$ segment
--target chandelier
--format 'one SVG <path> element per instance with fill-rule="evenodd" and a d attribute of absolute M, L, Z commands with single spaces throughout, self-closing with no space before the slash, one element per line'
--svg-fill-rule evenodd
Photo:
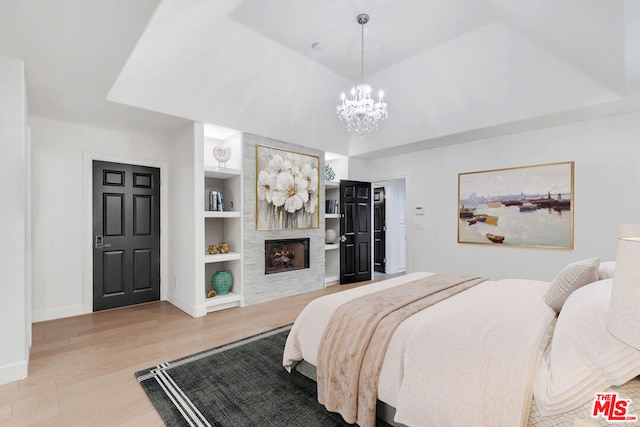
<path fill-rule="evenodd" d="M 342 104 L 337 106 L 337 113 L 340 120 L 346 122 L 347 131 L 356 131 L 361 135 L 365 132 L 369 132 L 377 129 L 379 121 L 383 120 L 388 117 L 387 109 L 387 105 L 383 100 L 384 93 L 381 89 L 378 94 L 378 102 L 374 101 L 371 96 L 371 87 L 364 83 L 364 26 L 369 20 L 369 14 L 359 14 L 355 19 L 361 26 L 361 83 L 351 88 L 350 92 L 351 96 L 348 100 L 344 92 L 341 95 Z"/>

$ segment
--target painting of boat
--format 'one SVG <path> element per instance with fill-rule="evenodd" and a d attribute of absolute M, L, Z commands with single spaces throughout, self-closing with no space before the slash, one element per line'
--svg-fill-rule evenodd
<path fill-rule="evenodd" d="M 505 236 L 496 235 L 491 233 L 487 233 L 486 236 L 491 242 L 496 243 L 503 243 Z"/>
<path fill-rule="evenodd" d="M 485 223 L 491 225 L 497 225 L 499 217 L 495 216 L 487 215 L 486 218 Z"/>
<path fill-rule="evenodd" d="M 519 208 L 520 213 L 521 212 L 532 211 L 539 209 L 538 208 L 535 204 L 527 202 L 524 202 Z"/>
<path fill-rule="evenodd" d="M 477 214 L 474 218 L 479 222 L 485 222 L 486 224 L 493 225 L 497 225 L 499 217 L 486 214 Z"/>
<path fill-rule="evenodd" d="M 462 206 L 460 209 L 459 214 L 459 216 L 461 219 L 466 218 L 470 218 L 474 216 L 474 213 L 475 209 Z"/>
<path fill-rule="evenodd" d="M 564 199 L 562 200 L 556 200 L 554 204 L 553 205 L 553 209 L 556 211 L 570 210 L 571 208 L 571 201 L 569 200 Z"/>

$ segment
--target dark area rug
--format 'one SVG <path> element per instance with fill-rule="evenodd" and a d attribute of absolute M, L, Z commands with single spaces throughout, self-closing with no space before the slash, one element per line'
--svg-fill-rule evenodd
<path fill-rule="evenodd" d="M 317 402 L 316 383 L 297 372 L 289 374 L 282 366 L 282 354 L 289 330 L 289 326 L 268 332 L 136 373 L 136 377 L 167 426 L 209 425 L 214 426 L 298 426 L 302 427 L 325 426 L 348 426 L 339 414 L 327 412 L 325 408 Z"/>

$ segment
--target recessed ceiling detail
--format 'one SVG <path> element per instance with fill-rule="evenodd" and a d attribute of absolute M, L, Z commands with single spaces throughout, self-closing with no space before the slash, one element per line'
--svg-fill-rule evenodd
<path fill-rule="evenodd" d="M 24 59 L 30 110 L 34 115 L 98 126 L 164 130 L 195 120 L 328 151 L 365 157 L 451 144 L 499 134 L 640 108 L 640 25 L 640 10 L 637 0 L 585 1 L 529 0 L 326 0 L 320 1 L 280 0 L 274 3 L 261 0 L 111 0 L 85 0 L 63 7 L 62 0 L 40 2 L 5 0 L 0 7 L 0 54 Z M 376 133 L 352 137 L 334 115 L 339 94 L 359 78 L 360 33 L 352 18 L 366 10 L 376 21 L 364 31 L 367 45 L 367 84 L 384 88 L 392 113 Z M 321 52 L 310 47 L 320 42 Z"/>

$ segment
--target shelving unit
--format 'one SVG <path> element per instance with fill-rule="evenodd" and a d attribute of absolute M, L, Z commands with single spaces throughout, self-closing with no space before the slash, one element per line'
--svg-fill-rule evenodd
<path fill-rule="evenodd" d="M 340 244 L 337 242 L 332 244 L 325 244 L 325 286 L 335 285 L 339 283 L 340 265 Z M 340 182 L 335 182 L 325 181 L 325 200 L 335 200 L 339 202 L 340 198 Z M 341 215 L 338 213 L 325 213 L 325 230 L 331 229 L 335 230 L 339 240 L 340 232 L 340 219 Z"/>
<path fill-rule="evenodd" d="M 208 254 L 204 256 L 204 263 L 214 263 L 230 261 L 239 260 L 241 259 L 241 254 L 236 252 L 231 252 L 223 254 Z"/>
<path fill-rule="evenodd" d="M 205 211 L 204 216 L 206 218 L 240 218 L 241 216 L 240 212 L 218 211 Z"/>
<path fill-rule="evenodd" d="M 230 178 L 236 176 L 240 176 L 242 170 L 223 167 L 210 166 L 206 166 L 204 170 L 204 174 L 205 178 L 216 178 L 223 179 Z"/>
<path fill-rule="evenodd" d="M 199 292 L 200 298 L 199 305 L 208 312 L 244 305 L 243 287 L 242 252 L 242 161 L 242 136 L 240 132 L 233 133 L 225 139 L 207 138 L 205 130 L 205 139 L 203 143 L 204 155 L 203 175 L 204 189 L 202 201 L 202 219 L 204 223 L 202 245 L 202 256 L 201 261 L 203 276 Z M 228 294 L 207 298 L 206 295 L 211 288 L 211 278 L 218 270 L 226 270 L 232 273 L 233 279 L 233 285 L 231 290 Z M 212 155 L 213 148 L 221 145 L 232 148 L 232 156 L 228 163 L 229 167 L 220 166 Z M 208 196 L 210 191 L 221 191 L 224 196 L 224 210 L 214 211 L 208 211 Z M 226 253 L 208 254 L 209 245 L 218 245 L 222 242 L 227 242 L 230 246 L 230 252 Z"/>

